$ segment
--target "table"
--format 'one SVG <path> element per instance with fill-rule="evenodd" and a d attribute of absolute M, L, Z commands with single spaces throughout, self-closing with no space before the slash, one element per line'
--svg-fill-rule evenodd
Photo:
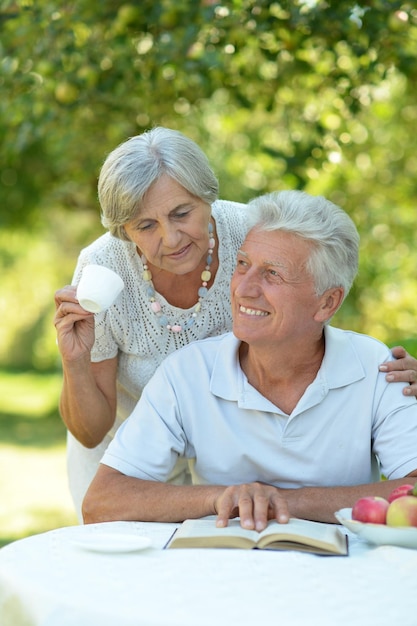
<path fill-rule="evenodd" d="M 294 552 L 278 552 L 251 550 L 162 550 L 175 528 L 175 524 L 115 522 L 62 528 L 16 541 L 0 550 L 0 626 L 255 626 L 261 623 L 284 626 L 363 626 L 417 626 L 417 550 L 387 546 L 372 547 L 348 532 L 350 544 L 350 557 L 324 557 Z M 141 551 L 122 553 L 97 553 L 80 548 L 76 541 L 103 533 L 131 533 L 152 538 L 152 546 Z"/>

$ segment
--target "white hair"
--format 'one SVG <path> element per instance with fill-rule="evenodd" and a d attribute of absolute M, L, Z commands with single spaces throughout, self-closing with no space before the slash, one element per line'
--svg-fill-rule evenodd
<path fill-rule="evenodd" d="M 145 195 L 151 186 L 165 174 L 177 182 L 191 194 L 210 204 L 218 198 L 218 181 L 205 154 L 196 143 L 178 131 L 162 127 L 156 127 L 151 130 L 127 140 L 110 153 L 103 164 L 98 181 L 98 192 L 102 213 L 102 223 L 113 235 L 122 239 L 127 240 L 123 226 L 136 216 Z"/>
<path fill-rule="evenodd" d="M 317 294 L 321 295 L 329 288 L 341 286 L 344 290 L 344 298 L 348 294 L 358 270 L 359 244 L 359 235 L 355 225 L 346 212 L 322 196 L 312 196 L 302 191 L 281 191 L 260 196 L 249 203 L 250 215 L 250 227 L 263 231 L 284 231 L 295 235 L 313 244 L 311 254 L 307 264 L 307 269 L 313 277 Z"/>

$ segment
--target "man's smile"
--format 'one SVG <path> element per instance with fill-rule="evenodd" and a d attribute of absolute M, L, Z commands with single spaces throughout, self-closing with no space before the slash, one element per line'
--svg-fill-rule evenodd
<path fill-rule="evenodd" d="M 255 316 L 268 316 L 269 314 L 268 312 L 260 310 L 245 307 L 241 305 L 239 307 L 239 311 L 246 314 L 246 315 Z"/>

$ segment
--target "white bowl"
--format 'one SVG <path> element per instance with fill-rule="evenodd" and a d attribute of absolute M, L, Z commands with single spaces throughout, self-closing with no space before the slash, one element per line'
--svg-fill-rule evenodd
<path fill-rule="evenodd" d="M 349 530 L 356 534 L 370 543 L 377 545 L 389 545 L 417 549 L 417 527 L 395 527 L 387 526 L 382 524 L 364 523 L 352 520 L 352 508 L 346 508 L 338 511 L 335 514 L 336 519 Z"/>

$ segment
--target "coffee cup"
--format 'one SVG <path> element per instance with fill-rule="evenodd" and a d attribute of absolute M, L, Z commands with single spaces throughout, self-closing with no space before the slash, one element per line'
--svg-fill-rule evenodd
<path fill-rule="evenodd" d="M 108 268 L 100 265 L 91 264 L 84 267 L 77 289 L 77 298 L 81 306 L 86 310 L 93 313 L 98 313 L 107 309 L 111 306 L 124 288 L 124 283 L 120 276 Z"/>

